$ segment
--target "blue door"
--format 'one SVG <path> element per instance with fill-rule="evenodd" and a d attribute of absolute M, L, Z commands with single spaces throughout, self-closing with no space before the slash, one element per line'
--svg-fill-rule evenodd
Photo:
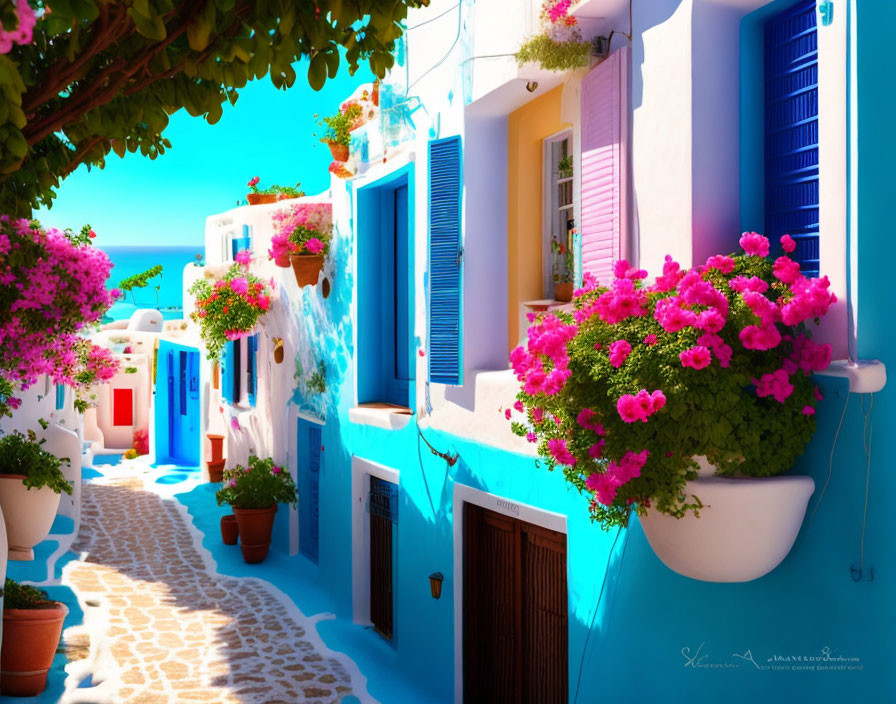
<path fill-rule="evenodd" d="M 164 361 L 164 386 L 156 391 L 157 415 L 157 424 L 161 410 L 168 421 L 164 430 L 167 437 L 159 438 L 157 443 L 160 459 L 186 466 L 199 466 L 199 441 L 200 419 L 199 394 L 199 353 L 196 349 L 186 348 L 163 342 L 168 349 L 162 357 Z"/>
<path fill-rule="evenodd" d="M 319 557 L 319 495 L 322 439 L 321 426 L 299 420 L 297 430 L 297 448 L 299 491 L 299 547 L 301 553 L 317 564 Z"/>

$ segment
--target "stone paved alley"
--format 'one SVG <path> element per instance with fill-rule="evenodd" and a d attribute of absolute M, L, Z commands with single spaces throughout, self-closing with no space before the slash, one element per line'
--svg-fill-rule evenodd
<path fill-rule="evenodd" d="M 87 556 L 67 567 L 64 581 L 78 592 L 85 609 L 85 632 L 66 635 L 69 658 L 87 658 L 95 681 L 103 679 L 104 700 L 131 704 L 173 702 L 258 703 L 339 702 L 352 693 L 351 677 L 332 653 L 322 654 L 317 637 L 310 637 L 300 615 L 279 601 L 269 585 L 256 579 L 236 579 L 216 574 L 207 552 L 196 544 L 187 513 L 174 501 L 167 501 L 146 489 L 140 479 L 130 475 L 84 485 L 82 528 L 73 549 Z"/>

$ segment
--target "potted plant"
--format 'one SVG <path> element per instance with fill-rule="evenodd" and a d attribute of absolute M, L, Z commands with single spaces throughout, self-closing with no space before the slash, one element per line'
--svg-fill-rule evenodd
<path fill-rule="evenodd" d="M 569 178 L 573 176 L 573 159 L 572 155 L 567 155 L 560 160 L 557 167 L 559 178 Z"/>
<path fill-rule="evenodd" d="M 46 592 L 31 586 L 19 584 L 7 577 L 3 591 L 3 619 L 2 642 L 0 646 L 0 690 L 5 696 L 22 697 L 35 696 L 44 691 L 48 672 L 58 647 L 67 610 L 62 603 L 50 600 Z"/>
<path fill-rule="evenodd" d="M 247 201 L 249 205 L 267 204 L 283 200 L 302 197 L 305 193 L 300 188 L 298 183 L 293 187 L 275 185 L 261 190 L 258 186 L 260 179 L 257 175 L 246 184 L 251 188 L 251 193 L 247 194 Z"/>
<path fill-rule="evenodd" d="M 297 506 L 297 490 L 292 478 L 284 468 L 276 465 L 272 459 L 260 459 L 254 455 L 249 457 L 249 467 L 239 466 L 225 471 L 223 488 L 217 492 L 216 497 L 219 505 L 227 504 L 231 506 L 238 525 L 241 549 L 244 560 L 248 563 L 258 563 L 264 560 L 269 549 L 274 518 L 279 502 Z"/>
<path fill-rule="evenodd" d="M 320 126 L 324 128 L 324 133 L 320 140 L 328 145 L 335 161 L 344 163 L 349 160 L 350 152 L 349 147 L 351 139 L 351 131 L 357 127 L 358 120 L 362 117 L 362 107 L 355 102 L 349 102 L 340 108 L 338 112 L 334 115 L 322 118 L 319 122 Z"/>
<path fill-rule="evenodd" d="M 332 205 L 328 203 L 295 203 L 287 209 L 273 214 L 274 232 L 269 256 L 278 264 L 285 253 L 288 258 L 299 286 L 315 285 L 319 278 L 332 235 Z"/>
<path fill-rule="evenodd" d="M 247 261 L 238 254 L 241 261 L 234 263 L 221 279 L 207 278 L 198 279 L 190 288 L 190 292 L 195 298 L 195 309 L 191 315 L 192 319 L 199 324 L 201 337 L 206 346 L 208 359 L 219 361 L 221 353 L 226 343 L 251 334 L 260 318 L 271 308 L 271 290 L 268 283 L 250 273 Z"/>
<path fill-rule="evenodd" d="M 613 282 L 601 287 L 590 275 L 575 296 L 575 313 L 556 312 L 535 320 L 526 345 L 511 352 L 513 368 L 522 385 L 515 408 L 526 417 L 513 423 L 513 430 L 535 444 L 550 469 L 561 468 L 566 480 L 588 497 L 592 517 L 604 527 L 625 526 L 636 513 L 653 548 L 666 565 L 685 575 L 712 581 L 748 581 L 769 572 L 786 556 L 799 530 L 814 483 L 810 477 L 778 476 L 789 469 L 815 431 L 815 407 L 821 396 L 810 375 L 829 365 L 831 348 L 811 341 L 809 323 L 822 317 L 835 300 L 826 278 L 804 278 L 797 263 L 785 254 L 770 262 L 768 239 L 756 233 L 745 233 L 740 241 L 744 254 L 710 256 L 706 263 L 684 272 L 668 255 L 661 277 L 645 286 L 646 271 L 618 262 Z M 780 241 L 786 254 L 796 247 L 787 235 Z"/>
<path fill-rule="evenodd" d="M 9 544 L 9 560 L 30 560 L 34 558 L 33 547 L 48 535 L 56 514 L 62 492 L 72 494 L 73 490 L 60 469 L 62 460 L 42 449 L 43 439 L 39 443 L 34 432 L 29 429 L 27 436 L 17 431 L 0 438 L 0 509 L 3 513 Z"/>
<path fill-rule="evenodd" d="M 540 65 L 542 69 L 552 71 L 564 71 L 588 66 L 591 59 L 592 46 L 590 42 L 584 41 L 577 25 L 577 18 L 568 15 L 571 0 L 544 0 L 541 15 L 542 32 L 528 39 L 519 49 L 515 56 L 519 66 L 532 62 Z"/>
<path fill-rule="evenodd" d="M 574 284 L 574 258 L 572 250 L 568 243 L 563 245 L 555 235 L 551 242 L 551 250 L 554 257 L 553 266 L 554 298 L 561 302 L 568 302 L 572 300 Z"/>

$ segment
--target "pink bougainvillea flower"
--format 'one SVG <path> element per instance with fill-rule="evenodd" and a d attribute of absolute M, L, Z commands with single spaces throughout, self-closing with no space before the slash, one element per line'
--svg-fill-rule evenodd
<path fill-rule="evenodd" d="M 762 397 L 772 396 L 778 403 L 783 403 L 789 398 L 795 387 L 789 382 L 789 376 L 785 370 L 780 369 L 774 372 L 765 374 L 759 379 L 752 379 L 753 383 L 756 387 L 757 396 Z"/>
<path fill-rule="evenodd" d="M 605 441 L 606 440 L 602 439 L 595 443 L 589 447 L 588 452 L 589 456 L 593 459 L 598 459 L 603 456 L 603 452 L 605 448 Z"/>
<path fill-rule="evenodd" d="M 731 273 L 734 269 L 736 265 L 735 260 L 729 256 L 723 255 L 713 255 L 706 260 L 706 267 L 716 269 L 725 274 Z"/>
<path fill-rule="evenodd" d="M 551 438 L 548 443 L 548 449 L 551 455 L 560 463 L 565 465 L 572 466 L 576 464 L 576 458 L 571 454 L 567 448 L 566 441 L 560 438 Z"/>
<path fill-rule="evenodd" d="M 631 423 L 638 421 L 645 422 L 651 415 L 659 410 L 665 405 L 666 399 L 662 391 L 656 390 L 652 394 L 643 388 L 637 395 L 625 394 L 617 400 L 617 411 L 624 422 Z"/>
<path fill-rule="evenodd" d="M 674 261 L 670 255 L 666 255 L 663 268 L 663 274 L 657 278 L 655 282 L 648 290 L 656 292 L 668 292 L 675 288 L 686 273 L 681 270 L 680 264 Z"/>
<path fill-rule="evenodd" d="M 837 296 L 829 291 L 830 283 L 827 276 L 820 278 L 810 278 L 800 277 L 791 286 L 793 297 L 788 301 L 779 300 L 781 306 L 782 322 L 792 326 L 813 318 L 821 318 L 826 314 L 830 306 L 837 301 Z"/>
<path fill-rule="evenodd" d="M 764 326 L 770 326 L 781 319 L 780 309 L 771 301 L 762 294 L 752 291 L 746 291 L 741 295 L 744 301 L 750 309 L 760 320 L 760 324 Z"/>
<path fill-rule="evenodd" d="M 729 281 L 729 287 L 733 290 L 737 292 L 753 291 L 759 293 L 765 293 L 769 287 L 768 283 L 758 277 L 754 276 L 749 278 L 742 276 L 736 276 Z"/>
<path fill-rule="evenodd" d="M 536 443 L 537 441 L 537 436 L 534 432 L 531 431 L 527 432 L 526 437 L 527 441 L 531 443 Z"/>
<path fill-rule="evenodd" d="M 272 474 L 280 474 L 283 470 L 283 468 L 279 466 L 275 465 L 273 465 L 271 470 Z"/>
<path fill-rule="evenodd" d="M 320 239 L 316 238 L 311 238 L 305 243 L 305 247 L 309 252 L 313 254 L 317 254 L 321 252 L 324 247 L 324 243 Z"/>
<path fill-rule="evenodd" d="M 739 333 L 739 337 L 744 348 L 755 350 L 768 350 L 777 347 L 782 338 L 780 333 L 775 325 L 765 325 L 761 326 L 751 325 L 746 327 Z"/>
<path fill-rule="evenodd" d="M 653 333 L 649 333 L 643 340 L 643 344 L 647 346 L 651 346 L 657 343 L 657 335 Z"/>
<path fill-rule="evenodd" d="M 789 253 L 795 251 L 796 247 L 796 243 L 794 239 L 789 235 L 785 233 L 780 239 L 781 246 L 784 252 Z"/>
<path fill-rule="evenodd" d="M 700 370 L 706 368 L 711 363 L 712 357 L 709 349 L 702 345 L 698 345 L 682 351 L 679 355 L 679 358 L 683 367 L 690 367 L 696 370 Z"/>
<path fill-rule="evenodd" d="M 801 276 L 799 263 L 785 256 L 776 259 L 773 266 L 773 272 L 776 278 L 785 283 L 792 284 Z"/>
<path fill-rule="evenodd" d="M 620 339 L 610 344 L 609 349 L 609 360 L 612 365 L 617 368 L 622 366 L 630 353 L 632 349 L 631 344 L 624 340 Z"/>
<path fill-rule="evenodd" d="M 511 409 L 507 408 L 504 412 L 505 418 L 508 420 L 510 420 L 512 413 Z"/>
<path fill-rule="evenodd" d="M 755 232 L 743 233 L 739 241 L 740 245 L 748 255 L 753 256 L 767 257 L 769 253 L 769 243 L 767 238 Z"/>
<path fill-rule="evenodd" d="M 586 481 L 586 487 L 595 494 L 598 501 L 605 506 L 609 506 L 615 498 L 619 485 L 614 477 L 606 473 L 596 472 L 590 475 Z"/>
<path fill-rule="evenodd" d="M 251 251 L 245 249 L 239 251 L 234 258 L 236 262 L 242 265 L 247 267 L 250 265 L 252 257 Z"/>
<path fill-rule="evenodd" d="M 654 312 L 654 317 L 666 332 L 676 332 L 694 324 L 697 318 L 696 314 L 692 310 L 682 307 L 683 302 L 681 298 L 677 296 L 668 298 L 657 301 Z"/>
<path fill-rule="evenodd" d="M 816 400 L 820 401 L 823 399 L 823 395 L 821 391 L 816 387 L 814 390 L 814 395 L 816 399 Z"/>
<path fill-rule="evenodd" d="M 807 405 L 803 407 L 802 412 L 804 415 L 814 415 L 815 413 L 815 408 L 809 405 Z"/>
<path fill-rule="evenodd" d="M 231 280 L 230 285 L 231 290 L 235 293 L 239 295 L 244 295 L 248 293 L 249 284 L 248 280 L 244 277 L 238 277 Z"/>
<path fill-rule="evenodd" d="M 641 280 L 647 277 L 648 274 L 646 270 L 642 269 L 637 269 L 631 266 L 627 260 L 618 260 L 614 266 L 614 276 L 618 279 L 624 279 Z"/>

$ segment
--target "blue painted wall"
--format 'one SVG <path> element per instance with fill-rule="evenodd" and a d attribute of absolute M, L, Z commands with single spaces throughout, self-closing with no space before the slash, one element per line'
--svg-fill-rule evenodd
<path fill-rule="evenodd" d="M 157 462 L 173 462 L 194 467 L 199 464 L 200 447 L 199 352 L 194 348 L 163 340 L 159 342 L 155 387 L 154 424 Z M 182 357 L 186 364 L 185 389 L 181 389 L 180 371 Z M 181 413 L 182 404 L 185 412 Z"/>

